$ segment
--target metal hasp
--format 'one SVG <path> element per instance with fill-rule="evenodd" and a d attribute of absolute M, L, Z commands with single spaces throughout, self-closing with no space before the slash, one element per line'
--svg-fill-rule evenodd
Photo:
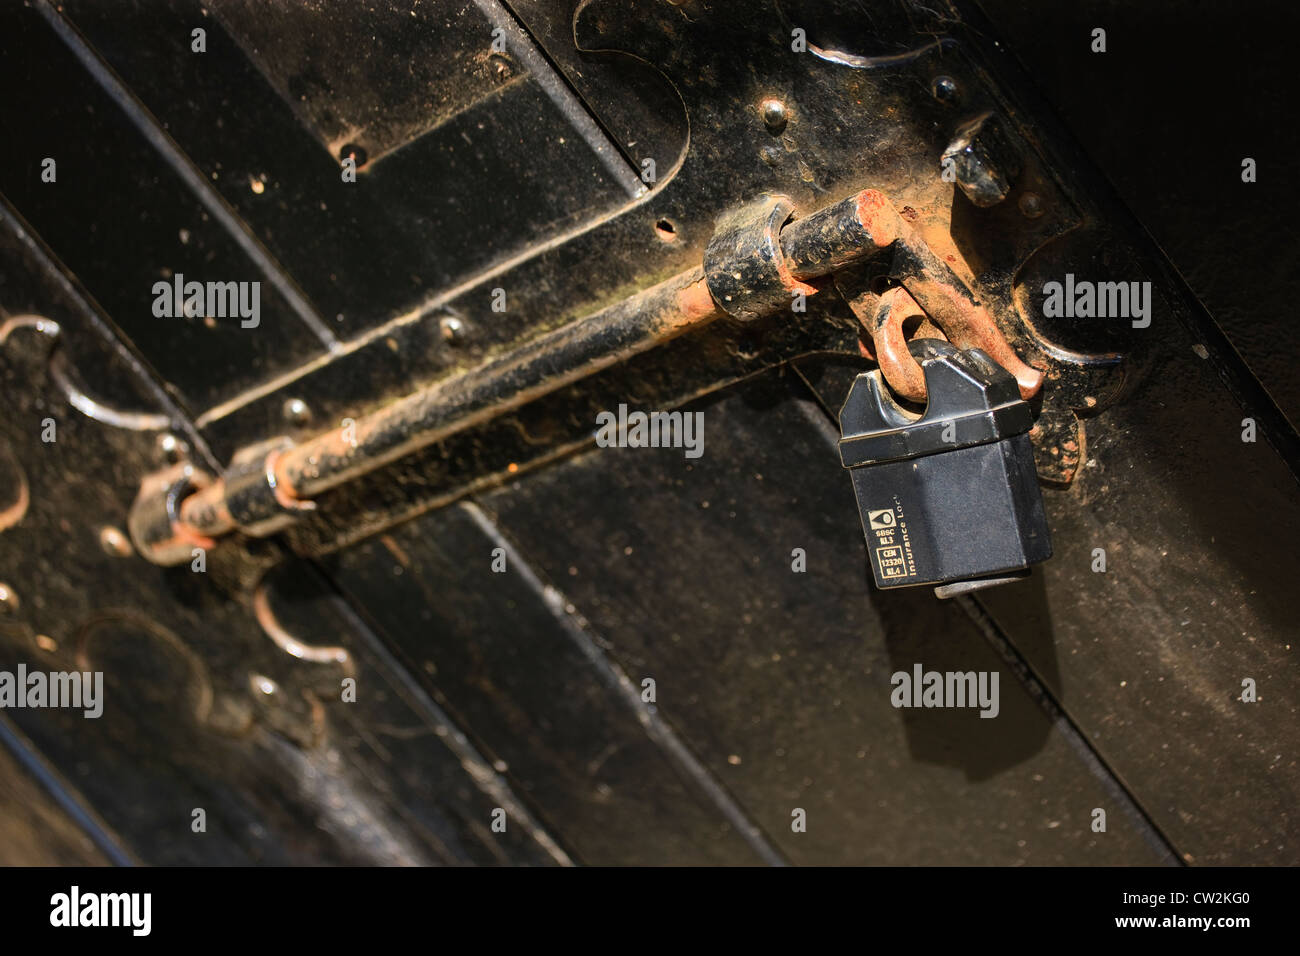
<path fill-rule="evenodd" d="M 851 473 L 876 586 L 890 588 L 932 584 L 941 598 L 1023 577 L 1028 567 L 1051 557 L 1051 544 L 1028 433 L 1033 421 L 1030 408 L 1020 397 L 1016 379 L 979 349 L 960 350 L 937 339 L 916 339 L 908 345 L 924 371 L 929 401 L 922 415 L 911 414 L 892 400 L 879 370 L 857 376 L 840 413 L 842 463 Z"/>
<path fill-rule="evenodd" d="M 281 436 L 240 450 L 222 476 L 208 476 L 189 466 L 182 482 L 170 473 L 145 478 L 128 522 L 138 551 L 158 565 L 187 562 L 194 541 L 207 546 L 235 530 L 256 538 L 276 534 L 314 510 L 313 497 L 413 453 L 726 316 L 743 323 L 790 308 L 796 297 L 816 295 L 831 283 L 817 281 L 874 256 L 891 257 L 891 269 L 935 322 L 961 345 L 979 345 L 1015 373 L 1020 393 L 1028 398 L 1042 388 L 1042 372 L 1021 362 L 1002 336 L 988 310 L 908 226 L 882 192 L 869 189 L 793 221 L 794 204 L 786 196 L 766 194 L 721 216 L 701 264 L 460 374 L 438 381 L 355 421 L 296 444 Z M 899 353 L 912 363 L 899 333 L 898 349 L 881 348 L 881 366 L 891 384 L 898 379 Z"/>

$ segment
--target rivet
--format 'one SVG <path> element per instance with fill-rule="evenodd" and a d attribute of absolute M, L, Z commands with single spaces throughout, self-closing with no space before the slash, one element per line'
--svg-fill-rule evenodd
<path fill-rule="evenodd" d="M 99 533 L 99 542 L 102 548 L 107 554 L 117 557 L 128 557 L 133 554 L 133 548 L 128 538 L 117 528 L 105 525 Z"/>
<path fill-rule="evenodd" d="M 953 103 L 959 98 L 960 90 L 955 80 L 948 76 L 942 75 L 935 78 L 932 83 L 932 92 L 936 99 L 945 103 Z"/>
<path fill-rule="evenodd" d="M 784 129 L 788 121 L 787 111 L 785 105 L 781 100 L 771 98 L 764 101 L 761 105 L 761 113 L 763 121 L 771 133 L 779 133 Z"/>
<path fill-rule="evenodd" d="M 465 332 L 464 323 L 458 318 L 454 316 L 445 316 L 439 322 L 441 338 L 450 344 L 456 344 L 463 340 Z"/>
<path fill-rule="evenodd" d="M 0 614 L 8 614 L 15 613 L 21 605 L 17 595 L 9 585 L 0 581 Z"/>
<path fill-rule="evenodd" d="M 1044 211 L 1044 206 L 1040 196 L 1033 192 L 1024 192 L 1018 201 L 1018 207 L 1020 211 L 1026 218 L 1035 219 L 1041 216 Z"/>
<path fill-rule="evenodd" d="M 183 459 L 188 454 L 188 446 L 186 442 L 174 434 L 164 432 L 157 440 L 157 447 L 162 457 L 167 463 L 174 464 Z"/>
<path fill-rule="evenodd" d="M 285 401 L 282 408 L 284 419 L 291 424 L 299 426 L 308 424 L 312 418 L 310 407 L 300 398 L 290 398 Z"/>

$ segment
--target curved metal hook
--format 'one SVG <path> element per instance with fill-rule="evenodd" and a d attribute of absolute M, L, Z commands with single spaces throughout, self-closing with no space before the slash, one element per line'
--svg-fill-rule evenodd
<path fill-rule="evenodd" d="M 62 347 L 62 330 L 57 322 L 41 315 L 25 314 L 11 318 L 0 325 L 0 347 L 4 346 L 12 333 L 20 329 L 31 329 L 49 338 L 50 348 L 48 371 L 52 381 L 72 407 L 91 419 L 110 426 L 135 431 L 165 430 L 172 426 L 169 416 L 156 413 L 140 412 L 118 409 L 94 398 L 74 380 L 75 374 Z"/>

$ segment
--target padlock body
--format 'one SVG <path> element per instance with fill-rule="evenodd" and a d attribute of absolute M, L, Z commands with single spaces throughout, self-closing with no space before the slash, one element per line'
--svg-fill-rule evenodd
<path fill-rule="evenodd" d="M 1023 434 L 993 442 L 852 469 L 851 474 L 867 542 L 870 563 L 877 587 L 888 588 L 966 581 L 1024 569 L 1051 556 L 1050 538 L 1029 437 Z"/>

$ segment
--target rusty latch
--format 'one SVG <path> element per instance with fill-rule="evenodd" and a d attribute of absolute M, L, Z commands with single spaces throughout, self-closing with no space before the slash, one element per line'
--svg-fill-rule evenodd
<path fill-rule="evenodd" d="M 130 528 L 139 552 L 158 565 L 188 562 L 195 542 L 211 543 L 236 529 L 255 538 L 276 533 L 310 512 L 316 495 L 415 451 L 491 419 L 728 314 L 744 322 L 789 308 L 795 295 L 816 295 L 828 285 L 816 281 L 871 257 L 891 255 L 890 271 L 921 309 L 958 345 L 978 345 L 1014 375 L 1025 397 L 1040 389 L 1043 374 L 1021 362 L 973 294 L 903 221 L 887 198 L 877 190 L 868 190 L 790 222 L 794 205 L 786 196 L 766 195 L 721 217 L 700 265 L 469 370 L 435 383 L 356 421 L 297 444 L 283 437 L 240 451 L 222 477 L 208 475 L 185 463 L 182 472 L 152 475 L 144 480 L 132 508 Z M 886 379 L 905 396 L 924 396 L 924 381 L 903 343 L 896 294 L 882 307 L 866 291 L 847 297 L 872 334 Z"/>

